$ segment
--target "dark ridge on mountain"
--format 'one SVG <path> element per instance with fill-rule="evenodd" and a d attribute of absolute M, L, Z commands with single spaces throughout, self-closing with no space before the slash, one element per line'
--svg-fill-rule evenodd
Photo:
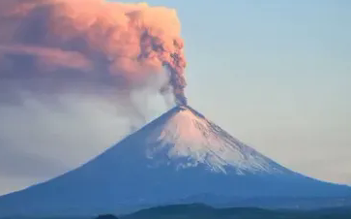
<path fill-rule="evenodd" d="M 210 202 L 220 202 L 223 197 L 244 201 L 245 206 L 256 206 L 257 202 L 247 200 L 268 200 L 281 197 L 308 198 L 315 198 L 322 197 L 331 199 L 351 195 L 351 187 L 322 182 L 302 175 L 282 166 L 236 139 L 201 114 L 188 106 L 177 106 L 121 141 L 84 165 L 61 176 L 21 191 L 0 197 L 0 216 L 19 215 L 93 215 L 128 212 L 153 206 L 182 203 L 191 197 L 198 197 L 205 193 L 217 198 Z M 196 201 L 207 204 L 207 200 L 200 199 Z"/>

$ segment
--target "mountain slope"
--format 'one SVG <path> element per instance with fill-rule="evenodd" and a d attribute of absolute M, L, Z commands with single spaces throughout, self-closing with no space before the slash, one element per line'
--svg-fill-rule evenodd
<path fill-rule="evenodd" d="M 84 214 L 109 213 L 128 209 L 138 209 L 142 207 L 170 203 L 176 203 L 187 198 L 204 194 L 209 194 L 219 196 L 247 198 L 254 197 L 281 197 L 285 196 L 304 197 L 312 197 L 316 196 L 331 197 L 351 195 L 351 188 L 322 182 L 301 175 L 283 167 L 232 137 L 222 129 L 188 106 L 179 106 L 174 108 L 133 134 L 127 137 L 116 145 L 83 166 L 59 177 L 19 192 L 0 197 L 0 215 L 8 215 L 21 214 L 25 215 L 68 214 Z"/>

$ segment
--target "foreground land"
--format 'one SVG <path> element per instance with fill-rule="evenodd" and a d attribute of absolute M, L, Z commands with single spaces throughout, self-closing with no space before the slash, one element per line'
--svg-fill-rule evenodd
<path fill-rule="evenodd" d="M 181 219 L 237 219 L 351 219 L 351 207 L 339 208 L 334 208 L 306 211 L 308 210 L 271 210 L 256 208 L 215 208 L 201 204 L 191 204 L 189 205 L 175 205 L 156 207 L 143 210 L 131 214 L 115 216 L 111 215 L 102 215 L 94 217 L 20 217 L 16 217 L 0 218 L 3 219 L 117 219 Z"/>
<path fill-rule="evenodd" d="M 256 208 L 232 208 L 218 209 L 199 204 L 195 204 L 191 205 L 180 205 L 160 207 L 143 210 L 130 215 L 123 216 L 122 219 L 216 219 L 220 218 L 227 219 L 351 219 L 351 208 L 342 208 L 326 209 L 310 211 L 303 211 L 271 210 L 267 210 Z"/>

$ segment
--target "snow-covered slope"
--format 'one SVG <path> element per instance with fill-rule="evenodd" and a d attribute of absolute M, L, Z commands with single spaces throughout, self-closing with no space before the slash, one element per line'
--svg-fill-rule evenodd
<path fill-rule="evenodd" d="M 214 124 L 210 122 L 191 108 L 182 106 L 175 109 L 168 115 L 163 123 L 155 127 L 151 132 L 146 135 L 146 144 L 139 150 L 145 150 L 149 162 L 158 164 L 156 166 L 173 164 L 177 170 L 187 168 L 195 167 L 203 163 L 209 171 L 220 172 L 227 174 L 227 171 L 233 171 L 238 174 L 253 173 L 281 173 L 286 171 L 280 168 L 268 159 L 264 157 L 252 149 L 239 142 Z"/>
<path fill-rule="evenodd" d="M 301 175 L 285 168 L 234 138 L 200 114 L 188 106 L 179 106 L 172 109 L 137 132 L 127 137 L 119 143 L 83 166 L 59 177 L 19 192 L 0 197 L 0 215 L 17 215 L 86 214 L 109 213 L 128 208 L 138 208 L 144 206 L 173 203 L 192 197 L 198 197 L 204 194 L 210 194 L 214 197 L 281 197 L 292 196 L 296 197 L 337 196 L 351 195 L 350 187 L 336 185 L 318 181 Z"/>

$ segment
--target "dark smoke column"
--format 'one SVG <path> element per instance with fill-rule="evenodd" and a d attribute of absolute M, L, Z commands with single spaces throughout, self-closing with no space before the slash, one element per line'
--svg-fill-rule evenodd
<path fill-rule="evenodd" d="M 169 71 L 169 82 L 161 88 L 160 92 L 163 94 L 169 92 L 167 91 L 172 90 L 176 105 L 187 105 L 187 100 L 184 93 L 184 90 L 186 86 L 186 81 L 184 75 L 184 70 L 186 66 L 186 62 L 185 57 L 183 51 L 184 44 L 182 39 L 180 38 L 173 39 L 173 42 L 171 46 L 169 45 L 163 40 L 157 36 L 153 35 L 148 31 L 145 31 L 141 39 L 142 55 L 139 57 L 141 62 L 144 59 L 149 59 L 155 54 L 157 54 L 157 58 L 161 61 L 163 66 Z"/>
<path fill-rule="evenodd" d="M 173 92 L 175 99 L 177 105 L 187 105 L 187 98 L 185 97 L 184 90 L 186 86 L 186 82 L 184 76 L 184 69 L 186 65 L 184 60 L 183 57 L 182 57 L 177 54 L 171 54 L 171 55 L 173 62 L 173 66 L 169 66 L 170 76 L 170 83 L 173 88 Z"/>

